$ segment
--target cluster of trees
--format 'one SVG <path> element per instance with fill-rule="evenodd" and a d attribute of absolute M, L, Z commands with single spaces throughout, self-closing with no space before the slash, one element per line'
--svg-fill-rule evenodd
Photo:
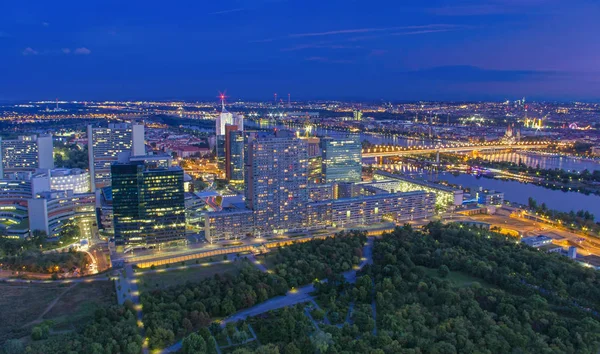
<path fill-rule="evenodd" d="M 258 271 L 251 264 L 245 264 L 238 275 L 224 274 L 201 280 L 201 281 L 159 290 L 142 293 L 141 300 L 144 311 L 144 322 L 150 348 L 162 348 L 172 343 L 176 337 L 182 337 L 198 328 L 208 326 L 214 317 L 225 317 L 245 308 L 251 307 L 272 297 L 285 294 L 289 288 L 287 282 L 282 277 Z"/>
<path fill-rule="evenodd" d="M 315 352 L 315 347 L 308 336 L 314 333 L 315 329 L 309 319 L 304 313 L 303 303 L 295 306 L 269 312 L 259 316 L 251 318 L 248 320 L 255 332 L 260 343 L 268 345 L 254 350 L 244 349 L 236 349 L 235 354 L 264 353 L 267 348 L 270 348 L 269 353 L 281 353 L 290 354 L 311 353 Z"/>
<path fill-rule="evenodd" d="M 415 232 L 409 227 L 399 229 L 376 244 L 374 251 L 374 266 L 366 271 L 375 278 L 379 330 L 404 348 L 419 348 L 427 352 L 468 352 L 485 349 L 491 352 L 597 352 L 600 341 L 600 324 L 591 312 L 584 310 L 580 304 L 600 309 L 600 278 L 595 270 L 583 268 L 565 257 L 550 255 L 508 240 L 505 236 L 481 230 L 469 230 L 456 225 L 444 226 L 436 223 L 428 225 L 425 233 Z M 483 287 L 477 284 L 464 288 L 457 288 L 448 280 L 427 276 L 419 266 L 438 269 L 439 275 L 460 271 L 481 279 L 495 287 Z"/>
<path fill-rule="evenodd" d="M 113 353 L 140 354 L 142 347 L 143 339 L 140 335 L 138 330 L 135 312 L 130 307 L 122 306 L 113 306 L 96 310 L 94 321 L 84 326 L 74 333 L 55 335 L 48 337 L 44 328 L 36 327 L 32 333 L 33 342 L 25 347 L 14 340 L 6 342 L 4 350 L 8 346 L 11 353 L 45 354 L 80 353 L 89 353 L 96 354 Z"/>
<path fill-rule="evenodd" d="M 273 262 L 275 265 L 273 269 L 276 274 L 284 278 L 290 286 L 295 287 L 313 282 L 316 279 L 325 279 L 352 269 L 353 265 L 359 264 L 362 256 L 362 249 L 363 245 L 366 241 L 366 233 L 356 231 L 352 231 L 343 235 L 341 234 L 336 237 L 330 237 L 323 240 L 314 240 L 310 242 L 298 243 L 279 249 L 273 257 Z"/>
<path fill-rule="evenodd" d="M 472 164 L 482 165 L 510 171 L 516 173 L 523 173 L 534 176 L 543 177 L 546 181 L 559 182 L 566 184 L 574 182 L 600 182 L 600 170 L 595 170 L 591 172 L 586 169 L 580 172 L 570 172 L 563 169 L 556 168 L 554 169 L 541 169 L 539 166 L 533 167 L 528 166 L 520 161 L 517 163 L 505 161 L 491 161 L 480 158 L 471 160 Z"/>
<path fill-rule="evenodd" d="M 14 239 L 2 237 L 0 236 L 0 260 L 6 256 L 11 255 L 16 255 L 28 250 L 35 249 L 45 248 L 47 244 L 47 238 L 45 233 L 35 232 L 33 236 L 25 239 Z"/>
<path fill-rule="evenodd" d="M 77 168 L 84 169 L 88 168 L 89 161 L 87 145 L 82 150 L 75 144 L 68 145 L 62 144 L 57 143 L 54 147 L 55 151 L 54 156 L 54 162 L 56 167 L 67 168 Z"/>
<path fill-rule="evenodd" d="M 30 249 L 13 255 L 9 255 L 5 256 L 1 259 L 2 267 L 8 269 L 16 271 L 23 271 L 39 273 L 56 273 L 74 270 L 76 268 L 81 269 L 85 269 L 89 261 L 87 254 L 80 252 L 76 252 L 71 250 L 67 252 L 43 253 L 39 250 L 34 249 Z"/>
<path fill-rule="evenodd" d="M 595 220 L 595 215 L 586 210 L 582 210 L 565 212 L 549 209 L 548 208 L 545 203 L 538 204 L 536 200 L 530 197 L 528 200 L 528 205 L 531 210 L 547 218 L 554 220 L 560 220 L 563 225 L 569 228 L 577 229 L 581 229 L 585 228 L 594 232 L 600 232 L 600 225 Z"/>
<path fill-rule="evenodd" d="M 600 302 L 600 278 L 595 270 L 583 268 L 565 257 L 543 253 L 510 240 L 503 235 L 483 230 L 432 223 L 420 233 L 409 227 L 398 228 L 375 243 L 372 266 L 365 266 L 355 284 L 340 282 L 323 284 L 317 289 L 319 296 L 331 295 L 334 290 L 341 296 L 348 295 L 355 304 L 351 321 L 340 327 L 321 324 L 319 330 L 303 325 L 302 308 L 292 308 L 249 319 L 263 346 L 274 345 L 279 353 L 319 352 L 328 354 L 349 352 L 372 353 L 464 353 L 470 352 L 493 353 L 525 352 L 546 353 L 597 353 L 600 342 L 600 323 L 596 317 Z M 481 283 L 461 283 L 452 277 L 455 271 L 481 279 Z M 376 303 L 377 321 L 375 325 L 370 305 Z M 259 350 L 239 349 L 238 354 L 259 353 Z M 289 342 L 295 346 L 289 350 L 285 347 Z"/>

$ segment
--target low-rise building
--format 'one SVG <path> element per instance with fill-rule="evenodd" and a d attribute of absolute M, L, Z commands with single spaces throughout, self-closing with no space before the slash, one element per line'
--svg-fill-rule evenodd
<path fill-rule="evenodd" d="M 481 188 L 475 194 L 478 204 L 487 205 L 502 205 L 504 202 L 504 193 L 492 190 L 485 190 Z"/>
<path fill-rule="evenodd" d="M 58 168 L 56 169 L 48 169 L 44 170 L 40 169 L 36 170 L 36 173 L 32 175 L 32 183 L 35 193 L 47 191 L 64 191 L 71 190 L 76 194 L 85 193 L 89 193 L 91 189 L 90 174 L 86 171 L 79 169 Z"/>
<path fill-rule="evenodd" d="M 30 229 L 33 232 L 37 230 L 45 232 L 48 236 L 52 237 L 59 236 L 62 229 L 67 225 L 72 224 L 78 226 L 82 238 L 88 238 L 92 237 L 93 224 L 96 222 L 95 203 L 95 197 L 93 193 L 81 194 L 75 194 L 71 191 L 56 191 L 52 192 L 43 192 L 28 200 L 28 210 Z"/>
<path fill-rule="evenodd" d="M 205 237 L 211 243 L 216 241 L 234 239 L 242 239 L 253 233 L 254 223 L 253 211 L 244 207 L 241 208 L 231 207 L 214 212 L 206 213 L 205 218 Z"/>
<path fill-rule="evenodd" d="M 542 235 L 538 235 L 540 236 L 526 237 L 521 239 L 521 243 L 525 244 L 532 247 L 537 248 L 547 245 L 552 244 L 552 238 Z"/>
<path fill-rule="evenodd" d="M 462 205 L 464 192 L 462 190 L 444 186 L 434 183 L 405 177 L 395 174 L 379 170 L 373 174 L 373 180 L 378 188 L 384 189 L 393 192 L 399 192 L 422 191 L 430 192 L 436 194 L 436 205 L 442 208 L 446 208 L 449 206 L 455 206 Z"/>

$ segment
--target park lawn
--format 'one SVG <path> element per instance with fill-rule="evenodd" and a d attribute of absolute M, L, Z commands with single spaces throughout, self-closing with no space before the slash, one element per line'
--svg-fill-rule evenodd
<path fill-rule="evenodd" d="M 97 309 L 106 307 L 117 304 L 114 281 L 97 281 L 88 283 L 79 283 L 62 296 L 52 308 L 43 318 L 45 320 L 52 320 L 54 324 L 52 328 L 55 330 L 63 330 L 74 329 L 76 326 L 85 324 L 92 320 Z"/>
<path fill-rule="evenodd" d="M 451 271 L 446 278 L 441 278 L 438 273 L 437 269 L 428 268 L 423 266 L 417 266 L 420 268 L 429 276 L 439 279 L 443 279 L 448 280 L 458 287 L 466 287 L 470 286 L 474 283 L 479 283 L 482 287 L 493 288 L 497 287 L 489 283 L 482 279 L 475 277 L 469 275 L 463 272 L 459 271 Z"/>
<path fill-rule="evenodd" d="M 55 299 L 70 285 L 46 284 L 10 283 L 0 283 L 0 319 L 0 343 L 7 339 L 16 338 L 29 335 L 31 329 L 22 327 L 35 320 L 41 315 L 54 299 Z"/>
<path fill-rule="evenodd" d="M 227 273 L 235 275 L 239 272 L 239 266 L 233 262 L 231 263 L 223 263 L 206 266 L 195 266 L 179 270 L 175 270 L 159 272 L 146 271 L 136 273 L 136 277 L 138 280 L 138 285 L 141 291 L 161 288 L 161 289 L 177 285 L 181 285 L 187 283 L 188 281 L 192 282 L 199 281 L 206 278 L 214 276 L 216 274 L 223 274 Z"/>

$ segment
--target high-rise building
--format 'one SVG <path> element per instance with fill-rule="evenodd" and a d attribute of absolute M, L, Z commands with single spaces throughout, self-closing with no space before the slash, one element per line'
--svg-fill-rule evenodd
<path fill-rule="evenodd" d="M 240 131 L 236 125 L 226 125 L 225 131 L 225 171 L 227 180 L 234 183 L 242 183 L 244 179 L 243 171 L 244 167 L 243 152 L 244 154 L 244 136 L 242 131 Z"/>
<path fill-rule="evenodd" d="M 121 124 L 109 124 L 108 127 L 94 127 L 89 124 L 87 128 L 88 144 L 89 168 L 92 191 L 110 185 L 111 181 L 111 164 L 117 161 L 119 154 L 126 151 L 130 151 L 133 156 L 140 156 L 145 155 L 144 134 L 144 124 L 134 124 L 132 125 L 123 123 Z"/>
<path fill-rule="evenodd" d="M 158 168 L 150 168 L 142 161 L 135 161 L 127 163 L 114 163 L 111 167 L 113 215 L 115 242 L 118 246 L 150 245 L 182 239 L 185 237 L 185 207 L 183 179 L 183 171 L 180 167 Z"/>
<path fill-rule="evenodd" d="M 235 114 L 234 118 L 233 119 L 233 125 L 236 125 L 239 131 L 244 131 L 244 116 L 241 114 Z"/>
<path fill-rule="evenodd" d="M 362 119 L 362 114 L 363 114 L 361 110 L 356 110 L 354 111 L 353 112 L 354 120 L 357 121 L 361 121 Z"/>
<path fill-rule="evenodd" d="M 228 112 L 223 105 L 222 107 L 222 111 L 219 115 L 216 120 L 216 134 L 217 136 L 221 136 L 225 135 L 225 126 L 229 124 L 230 125 L 234 124 L 233 117 L 232 113 Z"/>
<path fill-rule="evenodd" d="M 347 136 L 349 137 L 336 139 L 332 138 L 322 138 L 320 143 L 322 158 L 322 167 L 323 183 L 342 182 L 357 182 L 361 181 L 362 173 L 362 147 L 358 136 Z"/>
<path fill-rule="evenodd" d="M 316 137 L 308 137 L 304 138 L 300 138 L 307 142 L 308 148 L 308 178 L 310 184 L 316 184 L 321 183 L 322 177 L 322 158 L 320 148 L 320 138 Z"/>
<path fill-rule="evenodd" d="M 308 162 L 307 143 L 295 137 L 291 133 L 281 131 L 273 135 L 257 133 L 250 133 L 246 135 L 244 158 L 245 194 L 247 207 L 253 211 L 255 229 L 260 234 L 271 234 L 301 228 L 306 224 L 305 213 L 308 200 Z"/>
<path fill-rule="evenodd" d="M 53 149 L 53 145 L 52 136 L 48 135 L 37 136 L 33 135 L 31 136 L 20 136 L 16 139 L 12 140 L 6 140 L 0 139 L 0 156 L 2 160 L 0 164 L 0 178 L 7 174 L 22 172 L 32 172 L 38 168 L 50 169 L 54 168 Z"/>

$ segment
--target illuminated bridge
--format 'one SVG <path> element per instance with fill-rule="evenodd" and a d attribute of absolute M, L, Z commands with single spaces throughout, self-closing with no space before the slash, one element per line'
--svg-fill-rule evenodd
<path fill-rule="evenodd" d="M 546 147 L 551 143 L 548 141 L 542 141 L 538 142 L 524 142 L 520 143 L 506 144 L 495 142 L 479 144 L 465 143 L 442 143 L 432 146 L 411 146 L 407 147 L 401 146 L 375 146 L 367 149 L 363 149 L 363 158 L 374 157 L 392 157 L 408 155 L 442 153 L 455 153 L 477 151 L 490 151 L 510 149 L 537 149 Z"/>

